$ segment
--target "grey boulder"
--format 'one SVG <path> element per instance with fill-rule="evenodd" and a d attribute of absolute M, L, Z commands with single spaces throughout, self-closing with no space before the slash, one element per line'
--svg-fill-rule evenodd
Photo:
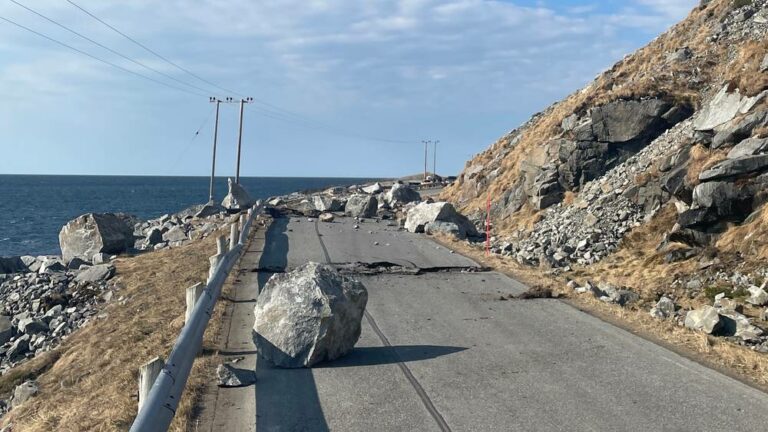
<path fill-rule="evenodd" d="M 673 316 L 675 312 L 675 303 L 669 298 L 663 295 L 659 300 L 654 307 L 650 311 L 651 316 L 660 319 L 665 319 L 669 318 Z"/>
<path fill-rule="evenodd" d="M 21 272 L 26 272 L 28 269 L 27 265 L 24 262 L 21 257 L 16 256 L 12 257 L 0 257 L 0 274 L 16 273 Z"/>
<path fill-rule="evenodd" d="M 184 241 L 189 239 L 187 234 L 181 226 L 175 226 L 169 230 L 169 231 L 162 235 L 162 240 L 170 242 L 177 241 Z"/>
<path fill-rule="evenodd" d="M 15 388 L 13 393 L 12 404 L 14 408 L 19 406 L 37 394 L 39 390 L 37 383 L 34 381 L 26 381 Z"/>
<path fill-rule="evenodd" d="M 267 283 L 259 296 L 254 310 L 255 320 L 253 329 L 255 345 L 260 356 L 280 367 L 290 368 L 309 367 L 322 361 L 337 359 L 352 350 L 361 333 L 361 322 L 368 299 L 367 289 L 360 283 L 341 274 L 330 266 L 310 262 L 288 273 L 274 275 Z"/>
<path fill-rule="evenodd" d="M 436 222 L 446 222 L 455 224 L 459 230 L 459 237 L 477 236 L 478 234 L 475 227 L 467 218 L 456 211 L 452 204 L 445 202 L 437 202 L 435 203 L 421 203 L 415 206 L 408 211 L 405 223 L 405 229 L 410 232 L 417 233 L 425 232 L 427 224 L 432 224 Z"/>
<path fill-rule="evenodd" d="M 316 195 L 312 197 L 313 204 L 316 210 L 323 212 L 332 212 L 339 211 L 343 210 L 344 206 L 343 201 L 335 197 L 323 195 Z"/>
<path fill-rule="evenodd" d="M 631 141 L 648 136 L 653 136 L 666 129 L 666 123 L 661 116 L 673 106 L 669 103 L 656 99 L 649 99 L 641 101 L 616 101 L 593 109 L 591 113 L 592 123 L 592 131 L 599 142 L 620 143 Z"/>
<path fill-rule="evenodd" d="M 733 147 L 729 152 L 727 156 L 728 159 L 737 159 L 743 157 L 756 155 L 768 151 L 768 138 L 760 138 L 754 137 L 745 140 Z"/>
<path fill-rule="evenodd" d="M 768 304 L 768 293 L 764 289 L 765 283 L 763 287 L 752 286 L 747 289 L 750 295 L 746 300 L 747 302 L 756 306 L 763 306 Z"/>
<path fill-rule="evenodd" d="M 113 276 L 115 270 L 114 266 L 107 264 L 103 264 L 99 265 L 95 265 L 79 272 L 79 273 L 75 278 L 76 281 L 81 282 L 88 282 L 93 283 L 107 280 Z"/>
<path fill-rule="evenodd" d="M 401 183 L 395 183 L 385 194 L 385 200 L 391 207 L 403 205 L 412 202 L 417 202 L 421 201 L 421 196 L 417 191 Z"/>
<path fill-rule="evenodd" d="M 67 223 L 62 229 L 59 235 L 59 241 L 63 259 L 68 262 L 74 258 L 78 258 L 88 261 L 95 254 L 101 252 L 111 254 L 118 254 L 125 251 L 134 245 L 133 227 L 129 216 L 110 213 L 90 213 L 81 216 Z"/>
<path fill-rule="evenodd" d="M 4 344 L 10 341 L 14 334 L 14 328 L 10 317 L 6 316 L 0 316 L 0 345 Z"/>
<path fill-rule="evenodd" d="M 708 334 L 711 334 L 717 330 L 722 324 L 720 318 L 720 316 L 715 308 L 711 306 L 703 306 L 703 307 L 688 312 L 684 322 L 685 326 L 691 329 L 702 331 Z"/>
<path fill-rule="evenodd" d="M 376 194 L 380 193 L 383 189 L 380 183 L 379 184 L 378 182 L 371 185 L 367 186 L 361 188 L 361 190 L 367 194 Z"/>
<path fill-rule="evenodd" d="M 357 217 L 370 218 L 375 216 L 377 211 L 378 205 L 377 199 L 373 196 L 357 194 L 358 195 L 352 195 L 348 200 L 345 207 L 345 214 L 352 217 Z"/>
<path fill-rule="evenodd" d="M 231 177 L 228 180 L 228 192 L 221 204 L 222 207 L 231 210 L 241 210 L 246 209 L 253 205 L 255 202 L 241 185 L 233 181 Z"/>
<path fill-rule="evenodd" d="M 218 365 L 216 372 L 217 384 L 220 387 L 242 387 L 250 385 L 256 381 L 254 371 L 235 368 L 227 363 Z"/>
<path fill-rule="evenodd" d="M 768 155 L 751 155 L 733 159 L 727 159 L 717 164 L 711 168 L 701 173 L 698 178 L 702 181 L 707 181 L 740 176 L 768 169 Z"/>

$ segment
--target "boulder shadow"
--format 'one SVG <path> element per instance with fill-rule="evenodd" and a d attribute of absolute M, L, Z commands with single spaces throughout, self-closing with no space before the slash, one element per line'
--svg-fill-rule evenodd
<path fill-rule="evenodd" d="M 313 367 L 316 368 L 335 368 L 369 366 L 414 362 L 432 359 L 456 353 L 467 350 L 469 348 L 461 347 L 426 345 L 402 345 L 398 346 L 358 347 L 354 348 L 350 353 L 338 359 L 331 361 L 323 362 Z"/>
<path fill-rule="evenodd" d="M 287 267 L 289 246 L 289 240 L 287 234 L 287 229 L 290 219 L 286 217 L 276 217 L 270 226 L 265 236 L 265 242 L 262 254 L 257 268 L 258 274 L 259 293 L 266 283 L 273 274 L 284 271 Z"/>
<path fill-rule="evenodd" d="M 312 370 L 307 368 L 283 368 L 275 366 L 269 361 L 259 357 L 256 366 L 256 375 L 258 380 L 256 384 L 256 430 L 272 430 L 325 432 L 329 430 L 322 408 Z M 263 349 L 276 355 L 285 354 L 276 347 L 263 338 L 257 338 Z"/>
<path fill-rule="evenodd" d="M 257 381 L 255 386 L 256 400 L 256 430 L 302 431 L 313 432 L 328 432 L 329 428 L 324 416 L 315 381 L 311 369 L 302 368 L 296 369 L 279 368 L 259 357 L 256 364 L 256 373 Z M 258 277 L 259 293 L 274 272 L 284 271 L 287 266 L 289 243 L 286 232 L 290 218 L 276 216 L 266 234 L 264 249 L 257 269 L 269 269 L 273 271 L 259 271 Z"/>

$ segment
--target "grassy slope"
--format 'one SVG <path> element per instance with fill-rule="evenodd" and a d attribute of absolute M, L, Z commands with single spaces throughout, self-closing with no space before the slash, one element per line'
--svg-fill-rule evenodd
<path fill-rule="evenodd" d="M 110 431 L 127 430 L 136 414 L 138 367 L 157 355 L 166 358 L 183 324 L 186 288 L 206 279 L 209 265 L 208 257 L 216 253 L 214 235 L 204 240 L 195 241 L 184 247 L 150 253 L 132 258 L 121 258 L 115 262 L 121 289 L 115 293 L 114 300 L 104 311 L 109 317 L 95 320 L 75 333 L 58 348 L 19 367 L 13 374 L 0 377 L 0 388 L 8 389 L 26 376 L 38 376 L 40 394 L 11 412 L 3 420 L 4 425 L 12 423 L 15 431 L 80 431 L 87 430 Z M 202 387 L 202 370 L 208 366 L 204 357 L 197 361 L 171 430 L 182 431 L 187 430 L 186 422 L 194 404 L 196 392 Z M 206 334 L 206 346 L 210 345 L 219 321 L 215 316 Z M 116 301 L 121 295 L 129 299 L 124 305 Z M 216 314 L 222 313 L 218 306 Z"/>

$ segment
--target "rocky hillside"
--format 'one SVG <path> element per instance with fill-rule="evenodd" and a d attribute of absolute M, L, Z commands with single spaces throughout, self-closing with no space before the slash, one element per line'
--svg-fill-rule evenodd
<path fill-rule="evenodd" d="M 568 292 L 580 297 L 591 292 L 596 299 L 626 305 L 616 299 L 633 298 L 631 309 L 650 316 L 724 338 L 759 352 L 768 353 L 768 205 L 768 63 L 768 0 L 704 0 L 680 23 L 597 77 L 592 83 L 530 119 L 469 161 L 459 179 L 441 195 L 479 224 L 485 217 L 486 197 L 491 196 L 492 258 L 538 275 L 536 280 L 568 281 Z"/>
<path fill-rule="evenodd" d="M 481 217 L 487 194 L 492 197 L 492 217 L 499 249 L 525 263 L 566 266 L 571 263 L 592 264 L 611 253 L 626 234 L 653 217 L 668 204 L 676 206 L 677 224 L 669 232 L 666 240 L 699 249 L 711 244 L 734 224 L 739 224 L 765 202 L 768 162 L 768 103 L 765 97 L 768 86 L 768 0 L 717 0 L 702 3 L 685 19 L 645 47 L 620 61 L 583 89 L 538 114 L 468 162 L 458 181 L 442 195 L 466 212 Z"/>

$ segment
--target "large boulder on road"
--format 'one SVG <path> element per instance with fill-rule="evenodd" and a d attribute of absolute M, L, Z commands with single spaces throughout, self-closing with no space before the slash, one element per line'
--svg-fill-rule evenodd
<path fill-rule="evenodd" d="M 68 262 L 76 257 L 88 262 L 95 253 L 118 254 L 124 252 L 134 245 L 133 225 L 129 223 L 131 219 L 125 216 L 111 213 L 90 213 L 81 216 L 67 223 L 62 229 L 59 235 L 59 241 L 63 259 Z"/>
<path fill-rule="evenodd" d="M 474 236 L 478 235 L 476 228 L 467 218 L 456 211 L 452 204 L 445 202 L 439 202 L 435 203 L 421 203 L 415 206 L 408 211 L 405 223 L 405 229 L 410 232 L 417 233 L 425 232 L 428 224 L 431 226 L 430 232 L 447 231 L 443 228 L 450 228 L 449 232 L 454 230 L 453 224 L 458 230 L 457 237 L 462 238 Z M 443 222 L 451 224 L 436 224 L 436 222 Z"/>
<path fill-rule="evenodd" d="M 233 181 L 231 177 L 228 180 L 228 192 L 221 204 L 222 207 L 231 210 L 243 210 L 252 206 L 255 202 L 241 185 Z"/>
<path fill-rule="evenodd" d="M 411 202 L 418 202 L 422 200 L 419 192 L 401 183 L 395 183 L 384 195 L 385 200 L 389 205 L 391 207 L 401 206 Z"/>
<path fill-rule="evenodd" d="M 254 310 L 255 320 L 253 329 L 255 345 L 260 356 L 280 367 L 290 368 L 309 367 L 319 362 L 338 358 L 351 351 L 361 334 L 361 323 L 368 297 L 367 289 L 359 282 L 342 275 L 330 266 L 311 262 L 288 273 L 274 275 L 268 282 L 259 296 Z"/>
<path fill-rule="evenodd" d="M 355 195 L 352 195 L 348 200 L 345 207 L 345 214 L 352 217 L 370 218 L 375 216 L 377 211 L 378 205 L 377 199 L 373 196 L 359 194 Z"/>

